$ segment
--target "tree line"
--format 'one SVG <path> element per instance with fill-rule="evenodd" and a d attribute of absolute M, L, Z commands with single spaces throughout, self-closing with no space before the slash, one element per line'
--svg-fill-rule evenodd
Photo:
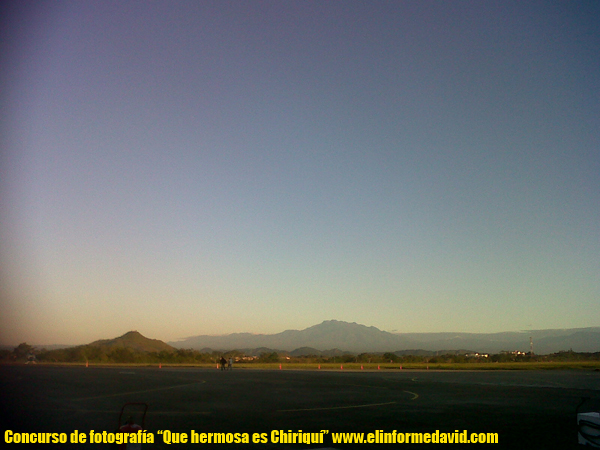
<path fill-rule="evenodd" d="M 600 361 L 600 353 L 581 353 L 570 350 L 547 355 L 540 355 L 510 352 L 486 355 L 471 354 L 417 355 L 398 355 L 392 352 L 382 353 L 363 353 L 358 355 L 348 354 L 333 356 L 314 355 L 292 356 L 286 353 L 266 352 L 257 357 L 248 356 L 237 350 L 222 352 L 214 351 L 209 353 L 191 349 L 177 349 L 173 351 L 148 352 L 136 351 L 126 347 L 109 348 L 90 345 L 51 350 L 37 349 L 26 343 L 20 343 L 13 351 L 0 349 L 0 362 L 31 362 L 82 363 L 86 362 L 99 363 L 178 364 L 199 364 L 216 363 L 222 356 L 227 359 L 232 358 L 237 362 L 254 363 L 313 363 L 317 364 L 336 363 L 431 363 L 526 362 L 542 362 L 547 361 L 562 362 L 585 361 Z"/>

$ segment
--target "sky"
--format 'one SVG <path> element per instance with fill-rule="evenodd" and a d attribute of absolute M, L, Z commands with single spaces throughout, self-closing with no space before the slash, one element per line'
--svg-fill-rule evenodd
<path fill-rule="evenodd" d="M 2 91 L 0 182 L 1 344 L 83 344 L 135 330 L 150 338 L 171 341 L 200 334 L 269 333 L 305 328 L 333 318 L 395 332 L 491 332 L 600 326 L 600 3 L 596 1 L 216 1 L 123 1 L 4 2 L 1 27 L 0 68 Z"/>

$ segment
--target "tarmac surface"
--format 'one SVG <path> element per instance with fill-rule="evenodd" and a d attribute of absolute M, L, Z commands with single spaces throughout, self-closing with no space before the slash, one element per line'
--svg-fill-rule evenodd
<path fill-rule="evenodd" d="M 374 433 L 378 430 L 418 433 L 448 432 L 497 433 L 499 444 L 490 447 L 517 449 L 569 448 L 582 449 L 577 443 L 576 409 L 584 396 L 592 398 L 580 410 L 597 411 L 600 406 L 600 371 L 410 371 L 406 370 L 356 371 L 233 370 L 224 372 L 215 369 L 139 367 L 57 367 L 38 365 L 0 365 L 0 422 L 4 443 L 5 431 L 70 433 L 76 430 L 89 435 L 90 430 L 113 432 L 117 429 L 121 408 L 127 402 L 146 402 L 149 406 L 144 427 L 153 434 L 156 441 L 141 448 L 170 449 L 198 447 L 283 449 L 332 448 L 460 448 L 473 445 L 440 444 L 333 444 L 331 436 L 335 432 Z M 328 430 L 321 444 L 260 443 L 236 444 L 165 444 L 158 430 L 190 434 L 192 429 L 198 433 L 266 433 L 270 438 L 272 430 L 312 433 Z M 64 448 L 75 444 L 12 444 L 20 448 Z M 77 444 L 80 448 L 109 449 L 108 444 Z M 134 406 L 127 408 L 139 420 L 140 414 Z"/>

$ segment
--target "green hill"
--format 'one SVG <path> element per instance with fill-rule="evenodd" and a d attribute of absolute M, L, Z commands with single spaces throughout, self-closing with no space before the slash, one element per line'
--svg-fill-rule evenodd
<path fill-rule="evenodd" d="M 40 352 L 37 356 L 39 361 L 56 362 L 83 362 L 87 361 L 107 363 L 111 362 L 124 363 L 146 363 L 171 360 L 179 356 L 179 361 L 187 356 L 183 350 L 178 350 L 160 340 L 146 338 L 137 331 L 130 331 L 122 336 L 112 339 L 99 340 L 86 345 Z"/>
<path fill-rule="evenodd" d="M 108 351 L 118 348 L 126 348 L 136 352 L 159 352 L 163 351 L 170 352 L 175 352 L 176 349 L 160 340 L 154 339 L 150 339 L 145 337 L 137 331 L 131 331 L 119 337 L 112 339 L 98 340 L 87 345 L 91 347 L 99 347 Z"/>

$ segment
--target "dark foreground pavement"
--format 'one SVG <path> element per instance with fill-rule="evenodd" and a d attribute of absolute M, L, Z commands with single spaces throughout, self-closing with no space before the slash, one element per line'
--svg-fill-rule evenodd
<path fill-rule="evenodd" d="M 121 407 L 127 402 L 147 402 L 149 407 L 146 423 L 148 431 L 154 433 L 155 443 L 141 448 L 170 449 L 198 447 L 284 449 L 323 448 L 462 448 L 474 445 L 438 444 L 333 444 L 331 434 L 336 432 L 373 433 L 377 430 L 422 433 L 447 432 L 498 433 L 499 444 L 478 447 L 521 449 L 568 448 L 578 449 L 575 411 L 582 397 L 600 398 L 600 372 L 584 371 L 506 371 L 498 372 L 402 371 L 351 372 L 343 371 L 282 371 L 242 370 L 225 371 L 189 368 L 59 367 L 21 365 L 17 366 L 0 366 L 0 421 L 3 443 L 6 429 L 16 432 L 90 432 L 115 431 Z M 270 438 L 272 430 L 313 432 L 328 430 L 321 445 L 268 443 L 256 444 L 165 444 L 158 430 L 169 430 L 175 433 L 249 433 L 251 443 L 253 433 L 266 433 Z M 80 448 L 109 449 L 109 444 L 79 444 Z M 73 445 L 37 444 L 36 448 L 60 448 Z M 15 444 L 18 448 L 32 448 L 27 445 Z"/>

